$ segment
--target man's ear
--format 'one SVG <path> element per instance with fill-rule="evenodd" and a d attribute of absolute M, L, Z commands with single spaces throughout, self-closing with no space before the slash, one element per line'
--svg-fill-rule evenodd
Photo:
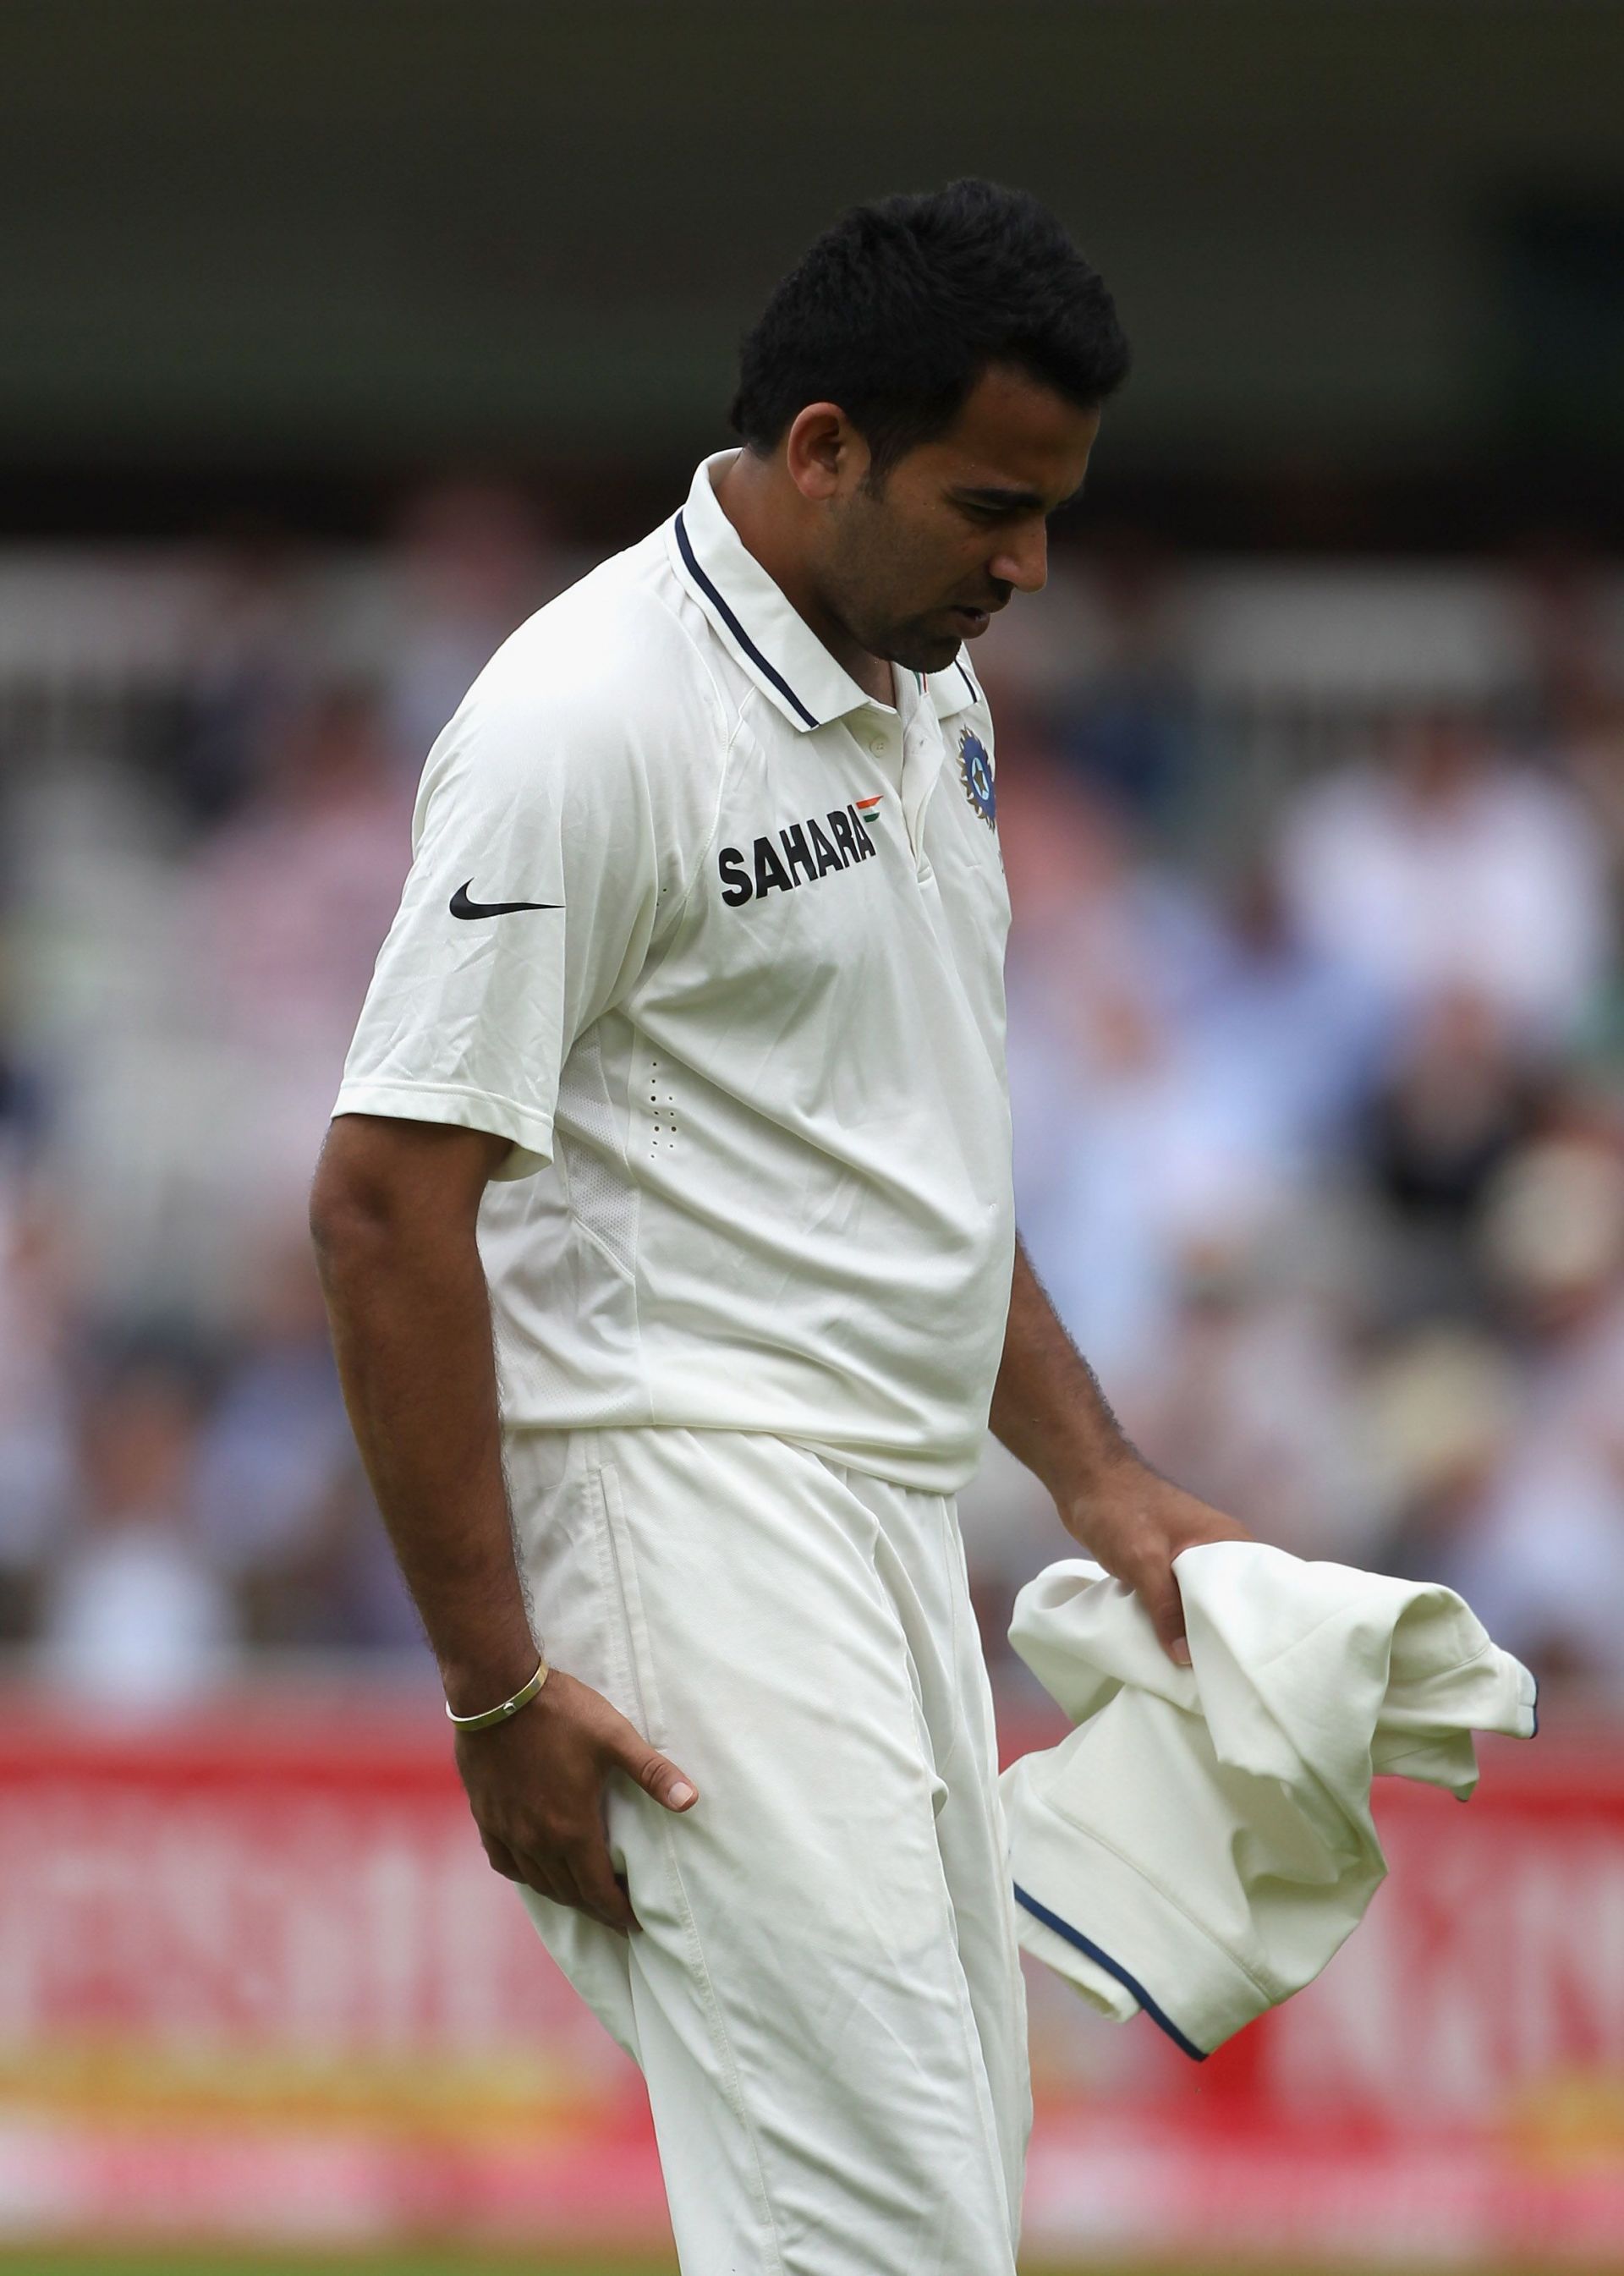
<path fill-rule="evenodd" d="M 804 407 L 792 422 L 785 438 L 785 465 L 793 483 L 809 503 L 822 504 L 861 482 L 869 463 L 867 445 L 839 406 L 824 401 Z"/>

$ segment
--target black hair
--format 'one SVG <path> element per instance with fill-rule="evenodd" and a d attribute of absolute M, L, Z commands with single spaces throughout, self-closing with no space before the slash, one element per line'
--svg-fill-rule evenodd
<path fill-rule="evenodd" d="M 823 399 L 838 404 L 869 444 L 876 474 L 950 426 L 987 366 L 1013 363 L 1081 408 L 1097 408 L 1127 377 L 1131 354 L 1108 288 L 1049 209 L 1028 193 L 968 178 L 930 193 L 894 196 L 852 209 L 823 233 L 778 285 L 741 347 L 740 381 L 729 418 L 747 445 L 768 451 L 803 406 Z"/>

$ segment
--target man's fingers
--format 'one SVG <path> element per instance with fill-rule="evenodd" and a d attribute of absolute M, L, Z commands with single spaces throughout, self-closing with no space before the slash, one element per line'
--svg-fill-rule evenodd
<path fill-rule="evenodd" d="M 606 1926 L 622 1934 L 628 1933 L 638 1925 L 629 1898 L 614 1875 L 606 1848 L 600 1843 L 595 1847 L 583 1848 L 572 1854 L 567 1861 L 581 1908 Z"/>
<path fill-rule="evenodd" d="M 576 1908 L 580 1901 L 579 1895 L 566 1866 L 555 1856 L 545 1858 L 532 1855 L 520 1855 L 516 1860 L 520 1869 L 517 1877 L 526 1886 L 551 1901 L 565 1907 Z"/>
<path fill-rule="evenodd" d="M 1176 1579 L 1170 1569 L 1153 1584 L 1143 1585 L 1141 1592 L 1161 1644 L 1176 1664 L 1187 1667 L 1191 1665 L 1182 1605 Z"/>
<path fill-rule="evenodd" d="M 619 1767 L 665 1808 L 677 1813 L 690 1808 L 698 1797 L 692 1781 L 677 1766 L 646 1743 L 630 1723 L 618 1718 L 618 1726 L 610 1739 L 610 1751 Z"/>
<path fill-rule="evenodd" d="M 480 1828 L 481 1840 L 489 1862 L 494 1870 L 511 1880 L 522 1883 L 527 1878 L 511 1852 L 501 1841 Z"/>

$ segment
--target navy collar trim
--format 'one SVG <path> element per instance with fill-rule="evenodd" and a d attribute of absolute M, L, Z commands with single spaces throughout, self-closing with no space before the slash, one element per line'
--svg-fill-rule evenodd
<path fill-rule="evenodd" d="M 1197 2061 L 1207 2060 L 1207 2054 L 1181 2031 L 1142 1984 L 1123 1967 L 1081 1931 L 1039 1902 L 1017 1884 L 1013 1886 L 1015 1899 L 1028 1913 L 1106 1971 L 1135 1999 L 1143 2011 L 1186 2055 Z"/>
<path fill-rule="evenodd" d="M 683 512 L 679 509 L 675 517 L 675 536 L 686 569 L 713 605 L 736 641 L 763 674 L 775 686 L 808 727 L 817 727 L 821 723 L 749 636 L 736 614 L 697 562 L 685 525 Z"/>

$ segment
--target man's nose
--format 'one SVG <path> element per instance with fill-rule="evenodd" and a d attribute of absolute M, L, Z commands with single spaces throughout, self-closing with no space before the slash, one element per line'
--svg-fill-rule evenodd
<path fill-rule="evenodd" d="M 988 565 L 990 576 L 1025 592 L 1034 592 L 1043 589 L 1047 579 L 1047 529 L 1040 521 L 1031 528 L 1006 537 L 999 551 Z"/>

